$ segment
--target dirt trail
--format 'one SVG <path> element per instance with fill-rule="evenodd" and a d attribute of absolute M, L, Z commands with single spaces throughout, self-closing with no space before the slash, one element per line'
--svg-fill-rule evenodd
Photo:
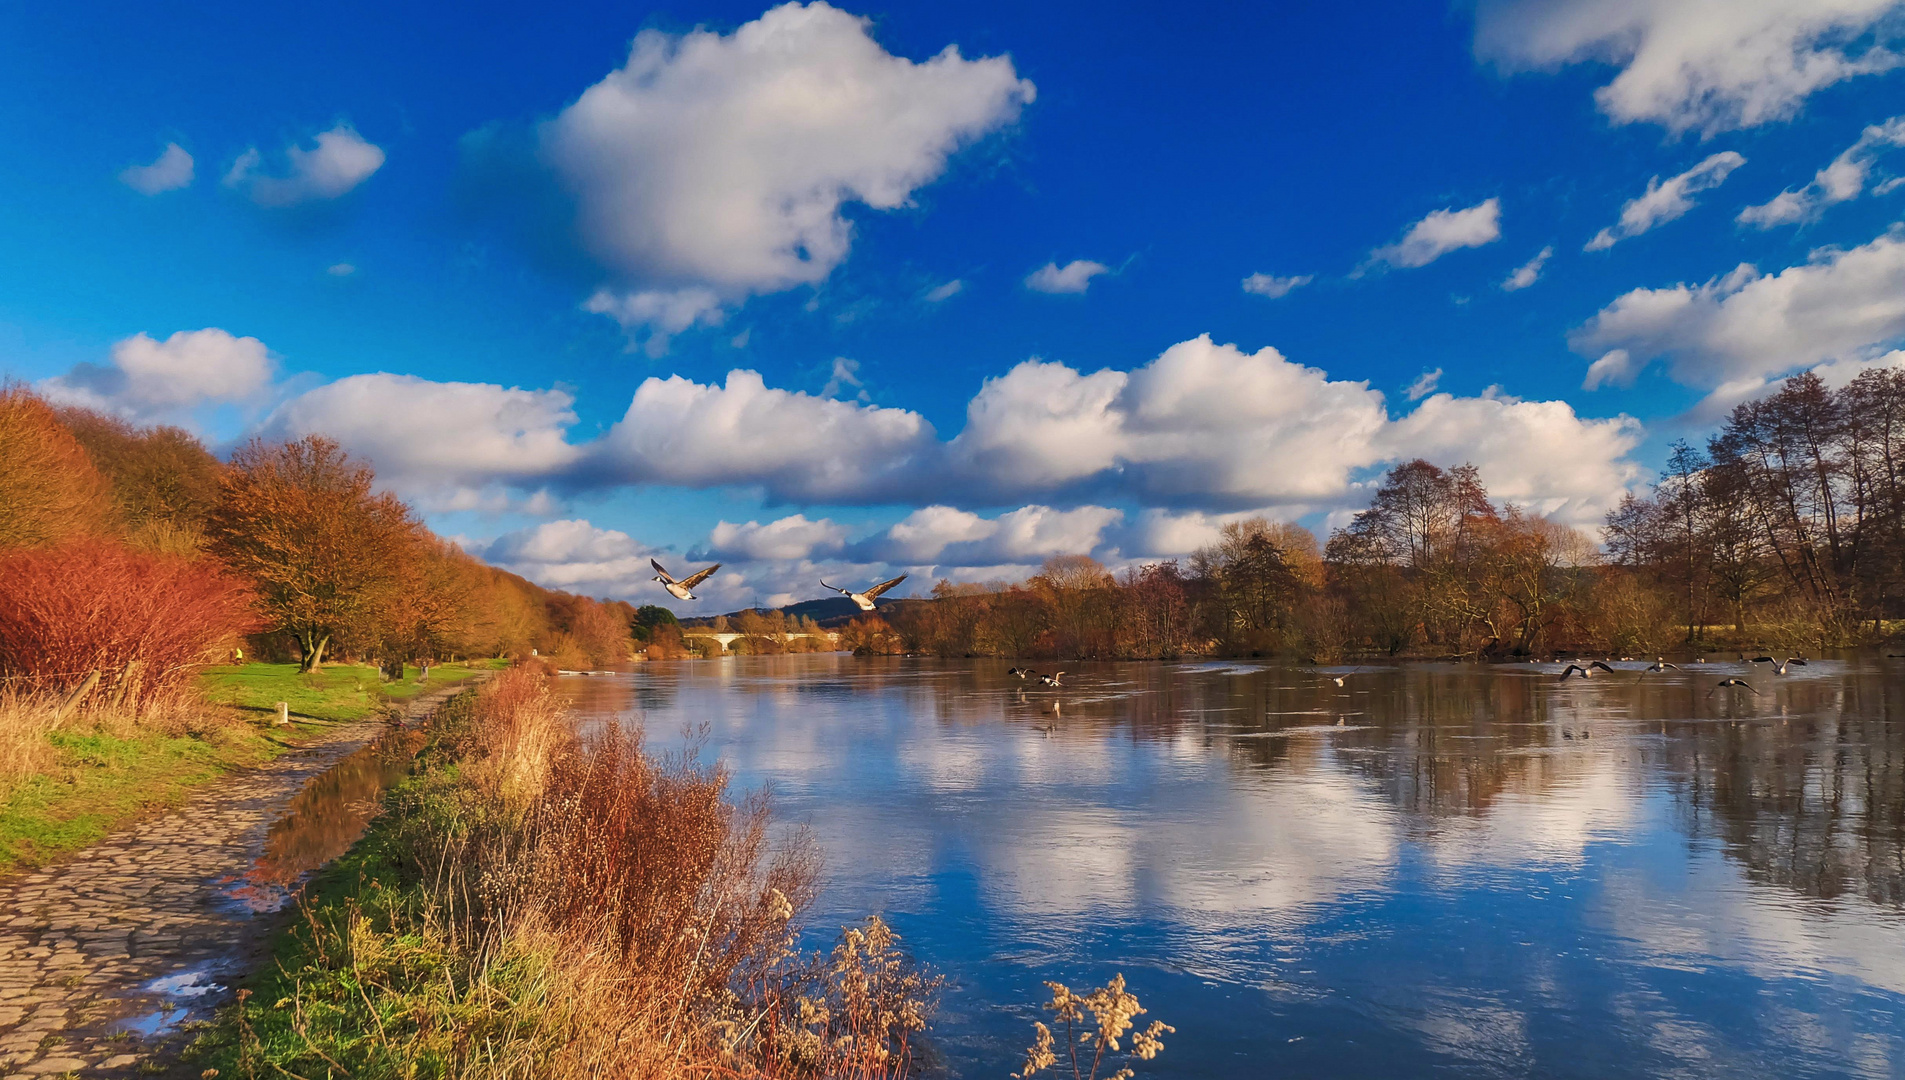
<path fill-rule="evenodd" d="M 202 1018 L 227 997 L 229 984 L 259 958 L 272 930 L 281 924 L 284 892 L 255 872 L 272 826 L 312 780 L 389 729 L 382 720 L 337 726 L 299 749 L 218 782 L 180 809 L 115 834 L 60 865 L 0 882 L 0 1077 L 151 1075 L 183 1040 L 182 1023 Z M 428 694 L 405 706 L 407 724 L 420 719 L 461 687 Z"/>

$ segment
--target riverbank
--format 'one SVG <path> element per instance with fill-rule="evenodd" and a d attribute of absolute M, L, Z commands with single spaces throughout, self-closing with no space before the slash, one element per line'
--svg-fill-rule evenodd
<path fill-rule="evenodd" d="M 307 871 L 345 849 L 362 832 L 363 812 L 355 803 L 381 793 L 352 765 L 369 753 L 389 776 L 385 736 L 393 727 L 379 719 L 326 725 L 273 759 L 198 792 L 175 812 L 152 817 L 80 852 L 59 866 L 0 881 L 0 908 L 11 916 L 0 929 L 0 1074 L 152 1075 L 174 1061 L 178 1045 L 226 997 L 229 984 L 257 961 L 296 885 Z M 405 706 L 406 722 L 419 718 L 452 690 L 436 690 Z"/>
<path fill-rule="evenodd" d="M 411 779 L 390 792 L 385 812 L 351 853 L 317 876 L 304 893 L 301 919 L 273 943 L 271 957 L 187 1056 L 192 1073 L 216 1068 L 219 1075 L 411 1075 L 453 1077 L 907 1075 L 913 1038 L 925 1025 L 936 983 L 911 969 L 891 932 L 876 919 L 846 932 L 830 956 L 803 954 L 792 947 L 819 868 L 811 840 L 770 843 L 765 801 L 730 798 L 724 769 L 644 753 L 638 734 L 608 725 L 585 749 L 541 673 L 519 667 L 438 711 Z"/>
<path fill-rule="evenodd" d="M 108 710 L 81 712 L 56 726 L 48 702 L 13 701 L 0 711 L 1 734 L 18 766 L 11 777 L 0 777 L 0 878 L 53 863 L 144 817 L 181 807 L 208 783 L 333 737 L 337 728 L 370 719 L 388 707 L 477 678 L 502 661 L 433 667 L 428 683 L 418 684 L 414 667 L 403 682 L 381 683 L 374 668 L 338 664 L 304 676 L 292 664 L 251 664 L 207 669 L 184 701 L 143 715 L 121 715 Z M 291 725 L 273 727 L 278 700 L 290 704 Z"/>

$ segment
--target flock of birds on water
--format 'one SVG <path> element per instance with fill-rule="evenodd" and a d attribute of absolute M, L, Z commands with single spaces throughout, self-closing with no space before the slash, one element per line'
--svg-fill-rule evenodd
<path fill-rule="evenodd" d="M 721 563 L 714 564 L 684 578 L 676 579 L 656 560 L 650 559 L 658 581 L 671 596 L 681 600 L 697 600 L 692 589 L 720 569 Z M 878 597 L 906 580 L 906 574 L 858 591 L 831 585 L 821 580 L 821 587 L 845 597 L 863 611 L 875 611 Z M 1590 679 L 1597 671 L 1613 674 L 1620 672 L 1608 660 L 1569 663 L 1560 673 L 1557 681 L 1564 682 L 1572 678 Z M 1806 666 L 1810 662 L 1804 657 L 1778 658 L 1768 655 L 1749 658 L 1740 653 L 1739 661 L 1752 664 L 1769 664 L 1774 675 L 1785 676 L 1791 666 Z M 1063 671 L 1048 674 L 1016 666 L 1008 670 L 1007 675 L 1055 689 L 1062 688 Z M 1733 691 L 1744 690 L 1758 697 L 1761 692 L 1742 677 L 1726 677 L 1708 689 L 1708 697 L 1722 690 Z M 1658 657 L 1641 674 L 1656 674 L 1671 670 L 1681 670 L 1681 666 Z M 1323 674 L 1322 678 L 1340 688 L 1346 686 L 1346 680 L 1359 671 L 1335 675 Z M 1696 665 L 1708 663 L 1705 657 L 1692 661 Z M 1621 657 L 1621 661 L 1633 661 L 1632 657 Z"/>

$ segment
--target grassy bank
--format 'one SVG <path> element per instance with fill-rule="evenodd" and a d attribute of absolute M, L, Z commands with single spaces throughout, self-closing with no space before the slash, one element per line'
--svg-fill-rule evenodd
<path fill-rule="evenodd" d="M 830 955 L 802 954 L 793 946 L 817 869 L 811 840 L 769 845 L 765 803 L 727 797 L 725 772 L 685 759 L 648 756 L 634 733 L 610 728 L 583 747 L 539 674 L 518 668 L 439 709 L 413 778 L 390 793 L 386 812 L 351 853 L 322 873 L 305 894 L 302 921 L 279 938 L 272 958 L 189 1054 L 190 1073 L 216 1068 L 218 1076 L 386 1076 L 458 1078 L 904 1076 L 914 1072 L 910 1041 L 925 1024 L 935 983 L 915 973 L 879 920 L 846 931 Z"/>
<path fill-rule="evenodd" d="M 294 720 L 353 721 L 371 717 L 387 703 L 407 701 L 427 692 L 468 682 L 482 672 L 508 666 L 505 660 L 481 660 L 464 663 L 432 666 L 427 683 L 418 683 L 419 668 L 407 666 L 402 681 L 384 682 L 375 667 L 351 664 L 332 664 L 310 674 L 299 674 L 296 664 L 257 663 L 207 668 L 200 677 L 199 686 L 206 701 L 256 715 L 275 715 L 276 702 L 285 701 Z"/>
<path fill-rule="evenodd" d="M 332 723 L 367 719 L 388 703 L 472 679 L 490 665 L 434 666 L 428 684 L 417 685 L 414 667 L 403 683 L 380 684 L 374 669 L 341 664 L 301 677 L 293 665 L 255 664 L 210 669 L 202 674 L 196 691 L 132 716 L 104 708 L 80 712 L 55 726 L 48 701 L 15 698 L 0 704 L 0 728 L 7 766 L 0 778 L 0 874 L 40 866 L 90 845 L 135 819 L 180 805 L 198 789 L 235 769 L 258 764 L 302 743 Z M 294 722 L 290 728 L 270 728 L 276 701 L 288 701 Z"/>

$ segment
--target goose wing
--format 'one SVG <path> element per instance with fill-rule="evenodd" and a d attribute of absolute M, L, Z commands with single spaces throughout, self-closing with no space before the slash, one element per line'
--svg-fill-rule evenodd
<path fill-rule="evenodd" d="M 675 583 L 675 580 L 656 559 L 651 558 L 651 565 L 666 583 Z"/>
<path fill-rule="evenodd" d="M 719 569 L 722 564 L 716 563 L 688 577 L 680 582 L 683 587 L 691 589 L 708 578 Z"/>
<path fill-rule="evenodd" d="M 846 589 L 829 585 L 822 579 L 819 584 L 825 589 L 844 595 L 850 595 L 850 591 Z"/>
<path fill-rule="evenodd" d="M 1564 681 L 1577 672 L 1585 676 L 1586 672 L 1577 665 L 1569 664 L 1559 676 L 1559 681 Z"/>
<path fill-rule="evenodd" d="M 1805 658 L 1797 657 L 1786 660 L 1787 664 L 1794 665 L 1807 666 L 1808 662 Z"/>
<path fill-rule="evenodd" d="M 876 598 L 905 580 L 908 575 L 902 575 L 893 579 L 883 582 L 865 590 L 864 595 L 869 599 Z"/>
<path fill-rule="evenodd" d="M 1594 660 L 1588 667 L 1597 668 L 1611 673 L 1615 671 L 1609 664 L 1599 660 Z"/>

